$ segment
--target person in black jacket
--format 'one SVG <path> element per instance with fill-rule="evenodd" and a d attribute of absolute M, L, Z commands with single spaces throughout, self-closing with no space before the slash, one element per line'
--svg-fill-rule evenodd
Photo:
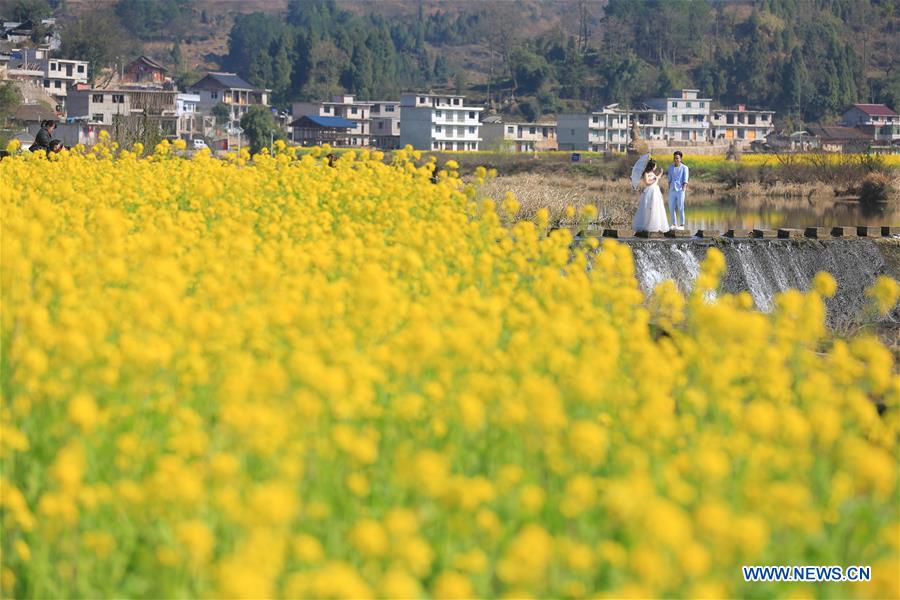
<path fill-rule="evenodd" d="M 56 122 L 53 120 L 45 120 L 41 122 L 41 128 L 37 134 L 34 142 L 29 149 L 32 152 L 42 149 L 49 153 L 51 149 L 52 134 L 56 128 Z"/>

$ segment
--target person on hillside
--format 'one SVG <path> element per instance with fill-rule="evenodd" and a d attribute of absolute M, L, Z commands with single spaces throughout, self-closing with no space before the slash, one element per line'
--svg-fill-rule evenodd
<path fill-rule="evenodd" d="M 41 127 L 36 136 L 34 143 L 30 146 L 29 150 L 33 152 L 42 149 L 46 152 L 49 153 L 51 149 L 51 141 L 54 139 L 52 135 L 56 128 L 56 122 L 52 120 L 43 120 L 41 123 Z"/>
<path fill-rule="evenodd" d="M 673 164 L 669 166 L 667 173 L 667 177 L 669 185 L 669 207 L 672 217 L 673 229 L 679 230 L 683 230 L 685 226 L 685 193 L 689 178 L 689 168 L 682 162 L 683 156 L 682 151 L 675 151 L 673 155 Z"/>

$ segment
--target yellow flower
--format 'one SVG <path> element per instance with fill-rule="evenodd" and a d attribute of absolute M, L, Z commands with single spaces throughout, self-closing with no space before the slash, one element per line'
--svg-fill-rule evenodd
<path fill-rule="evenodd" d="M 388 538 L 384 527 L 376 521 L 372 520 L 364 520 L 356 523 L 350 533 L 350 539 L 356 549 L 365 556 L 370 557 L 379 557 L 384 555 L 388 548 Z"/>
<path fill-rule="evenodd" d="M 873 285 L 866 290 L 866 295 L 873 299 L 880 314 L 884 315 L 890 312 L 897 303 L 898 296 L 900 296 L 900 286 L 894 278 L 882 275 L 878 277 Z"/>
<path fill-rule="evenodd" d="M 828 298 L 833 297 L 837 288 L 837 284 L 833 276 L 829 273 L 825 271 L 817 273 L 813 280 L 813 287 L 819 295 Z"/>
<path fill-rule="evenodd" d="M 90 432 L 95 427 L 98 417 L 98 408 L 93 398 L 88 393 L 80 393 L 73 397 L 68 406 L 68 412 L 69 420 L 86 432 Z"/>
<path fill-rule="evenodd" d="M 463 575 L 452 571 L 444 571 L 436 577 L 433 587 L 433 592 L 434 598 L 448 600 L 456 600 L 464 598 L 474 598 L 476 595 L 469 579 Z"/>

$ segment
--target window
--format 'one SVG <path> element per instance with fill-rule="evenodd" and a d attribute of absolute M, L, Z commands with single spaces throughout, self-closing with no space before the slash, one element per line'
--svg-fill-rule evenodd
<path fill-rule="evenodd" d="M 534 134 L 536 133 L 536 128 L 534 127 L 530 127 L 529 133 L 533 135 Z"/>
<path fill-rule="evenodd" d="M 751 125 L 755 125 L 756 123 L 756 116 L 754 115 L 749 115 L 748 118 L 748 123 Z"/>
<path fill-rule="evenodd" d="M 50 70 L 53 71 L 57 71 L 58 69 L 58 64 L 56 63 L 50 63 Z"/>
<path fill-rule="evenodd" d="M 78 65 L 77 68 L 77 72 L 79 73 L 83 73 L 85 72 L 85 68 L 84 65 Z"/>
<path fill-rule="evenodd" d="M 358 113 L 358 109 L 355 107 L 351 107 L 351 113 L 352 115 L 356 115 Z"/>
<path fill-rule="evenodd" d="M 394 106 L 392 105 L 386 105 L 385 108 L 385 112 L 394 112 Z"/>
<path fill-rule="evenodd" d="M 459 105 L 460 103 L 460 99 L 458 98 L 454 98 L 453 101 L 453 105 Z"/>
<path fill-rule="evenodd" d="M 442 116 L 442 112 L 441 110 L 437 110 L 436 112 L 435 110 L 435 115 L 437 118 L 441 118 Z"/>
<path fill-rule="evenodd" d="M 705 108 L 705 102 L 701 101 L 699 104 L 700 108 Z"/>
<path fill-rule="evenodd" d="M 593 116 L 592 119 L 592 123 L 598 123 L 599 121 L 599 117 L 597 116 Z"/>
<path fill-rule="evenodd" d="M 54 87 L 57 89 L 61 88 L 61 81 L 57 80 L 55 81 L 54 82 Z"/>
<path fill-rule="evenodd" d="M 508 126 L 507 129 L 507 133 L 512 134 L 514 133 L 514 126 Z"/>
<path fill-rule="evenodd" d="M 677 103 L 678 102 L 674 101 L 672 103 L 672 108 L 677 108 Z"/>
<path fill-rule="evenodd" d="M 383 122 L 380 122 L 379 120 L 377 128 L 380 130 L 383 129 Z"/>
<path fill-rule="evenodd" d="M 210 98 L 214 100 L 218 98 L 218 93 L 214 91 L 212 92 L 210 92 Z"/>
<path fill-rule="evenodd" d="M 691 108 L 692 106 L 692 102 L 688 101 L 687 103 L 686 101 L 686 108 Z"/>
<path fill-rule="evenodd" d="M 476 114 L 474 111 L 470 111 L 468 114 L 468 115 L 470 119 L 474 119 L 476 118 Z"/>
<path fill-rule="evenodd" d="M 91 118 L 92 122 L 97 122 L 102 123 L 104 120 L 104 115 L 101 113 L 94 113 Z"/>
<path fill-rule="evenodd" d="M 678 121 L 678 115 L 672 115 L 671 120 L 672 123 L 677 123 Z"/>
<path fill-rule="evenodd" d="M 469 129 L 469 133 L 474 134 L 476 128 L 474 126 L 470 126 Z"/>
<path fill-rule="evenodd" d="M 124 95 L 118 94 L 113 94 L 112 97 L 112 103 L 124 103 Z"/>
<path fill-rule="evenodd" d="M 44 87 L 48 88 L 50 87 L 50 83 L 49 79 L 44 79 Z"/>
<path fill-rule="evenodd" d="M 434 150 L 438 150 L 438 144 L 437 142 L 433 142 L 432 145 L 432 149 Z"/>
<path fill-rule="evenodd" d="M 419 97 L 420 104 L 421 103 L 425 103 L 427 102 L 427 98 L 425 97 Z"/>
<path fill-rule="evenodd" d="M 442 133 L 442 126 L 438 125 L 436 126 L 435 127 L 435 132 L 438 133 Z"/>
<path fill-rule="evenodd" d="M 575 135 L 575 131 L 574 129 L 570 129 L 570 135 L 573 136 Z"/>

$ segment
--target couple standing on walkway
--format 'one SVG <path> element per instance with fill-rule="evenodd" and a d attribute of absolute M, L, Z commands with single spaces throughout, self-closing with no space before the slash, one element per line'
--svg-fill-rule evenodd
<path fill-rule="evenodd" d="M 661 176 L 656 173 L 656 163 L 648 154 L 641 157 L 635 165 L 632 174 L 632 185 L 636 190 L 639 182 L 645 186 L 641 194 L 637 211 L 633 220 L 634 231 L 663 232 L 670 230 L 662 195 L 658 183 Z M 683 156 L 682 151 L 675 151 L 673 155 L 673 164 L 668 168 L 667 177 L 669 185 L 669 206 L 672 217 L 672 230 L 683 230 L 685 226 L 685 192 L 689 179 L 689 168 L 682 162 Z"/>

